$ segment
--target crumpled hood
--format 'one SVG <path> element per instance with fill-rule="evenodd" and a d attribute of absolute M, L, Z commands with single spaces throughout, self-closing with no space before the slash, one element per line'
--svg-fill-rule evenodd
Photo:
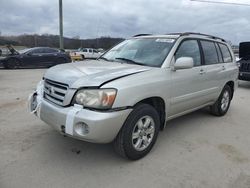
<path fill-rule="evenodd" d="M 68 84 L 70 88 L 74 88 L 94 86 L 99 86 L 104 83 L 109 81 L 115 79 L 129 75 L 145 71 L 152 69 L 152 67 L 142 66 L 123 63 L 113 62 L 109 62 L 102 60 L 90 60 L 74 63 L 69 63 L 55 66 L 47 70 L 44 76 L 44 78 L 52 80 L 58 82 Z"/>

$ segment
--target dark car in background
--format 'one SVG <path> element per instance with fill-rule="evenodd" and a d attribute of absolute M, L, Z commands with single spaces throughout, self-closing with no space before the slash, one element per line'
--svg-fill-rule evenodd
<path fill-rule="evenodd" d="M 23 67 L 27 68 L 34 67 L 50 67 L 55 65 L 60 64 L 71 62 L 71 60 L 70 56 L 66 53 L 60 50 L 52 48 L 46 47 L 38 47 L 26 49 L 18 51 L 13 48 L 14 47 L 8 46 L 6 47 L 9 49 L 10 53 L 4 57 L 1 58 L 1 61 L 4 67 L 8 69 L 13 69 Z"/>
<path fill-rule="evenodd" d="M 242 42 L 241 44 L 240 42 L 239 52 L 239 56 L 240 60 L 238 61 L 239 67 L 239 80 L 241 80 L 250 81 L 250 42 Z"/>

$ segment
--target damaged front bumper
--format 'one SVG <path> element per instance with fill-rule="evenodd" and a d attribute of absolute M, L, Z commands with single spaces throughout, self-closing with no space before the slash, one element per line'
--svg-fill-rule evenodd
<path fill-rule="evenodd" d="M 43 80 L 38 85 L 36 91 L 29 96 L 29 111 L 34 114 L 47 124 L 51 126 L 56 130 L 64 134 L 74 138 L 90 142 L 99 143 L 108 143 L 113 141 L 132 109 L 128 109 L 117 111 L 111 111 L 103 112 L 95 111 L 83 108 L 84 107 L 80 105 L 76 105 L 68 107 L 62 107 L 49 102 L 42 98 L 43 94 Z"/>

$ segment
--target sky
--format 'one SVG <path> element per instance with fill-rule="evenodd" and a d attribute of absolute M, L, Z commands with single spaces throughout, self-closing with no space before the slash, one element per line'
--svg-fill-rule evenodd
<path fill-rule="evenodd" d="M 78 36 L 83 39 L 101 37 L 101 36 L 122 37 L 127 38 L 136 34 L 142 33 L 161 34 L 176 32 L 183 32 L 187 31 L 194 32 L 198 32 L 215 35 L 230 40 L 233 44 L 237 44 L 242 41 L 250 41 L 250 6 L 223 5 L 221 4 L 203 3 L 186 0 L 63 0 L 64 36 L 70 37 L 74 37 Z M 0 0 L 0 31 L 2 35 L 38 34 L 59 34 L 58 14 L 58 0 Z M 233 2 L 250 4 L 250 0 L 215 0 L 220 1 Z"/>

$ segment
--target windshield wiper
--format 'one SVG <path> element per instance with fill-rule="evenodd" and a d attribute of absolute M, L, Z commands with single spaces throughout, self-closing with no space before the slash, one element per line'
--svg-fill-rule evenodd
<path fill-rule="evenodd" d="M 96 60 L 102 59 L 106 61 L 112 61 L 106 58 L 101 56 L 102 57 L 100 57 Z"/>
<path fill-rule="evenodd" d="M 114 59 L 123 60 L 129 62 L 133 64 L 141 65 L 145 66 L 145 64 L 137 62 L 133 60 L 121 57 L 118 57 Z"/>

